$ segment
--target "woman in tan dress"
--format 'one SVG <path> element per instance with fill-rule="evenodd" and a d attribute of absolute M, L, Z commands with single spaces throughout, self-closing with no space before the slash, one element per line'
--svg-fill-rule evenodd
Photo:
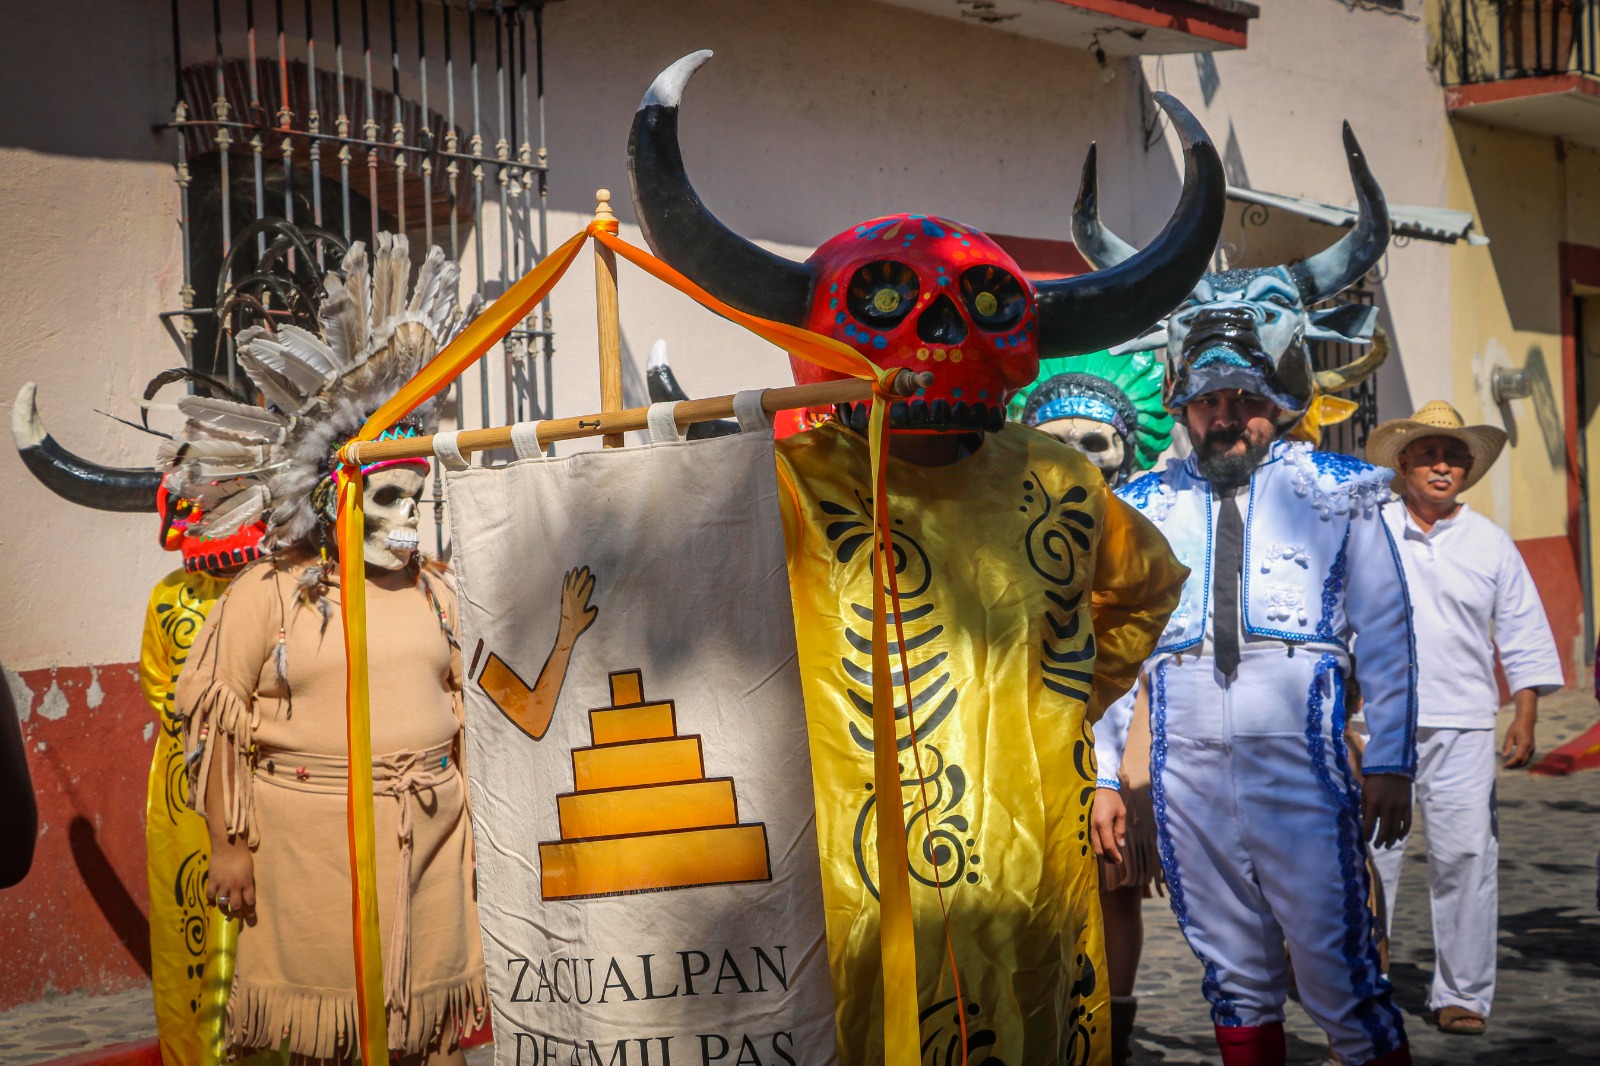
<path fill-rule="evenodd" d="M 300 552 L 256 564 L 239 576 L 213 611 L 177 691 L 194 733 L 196 795 L 212 830 L 211 886 L 224 912 L 243 921 L 227 1018 L 230 1045 L 251 1049 L 287 1046 L 292 1053 L 319 1059 L 347 1056 L 355 1032 L 356 1002 L 346 818 L 345 652 L 337 618 L 326 626 L 320 610 L 302 599 L 298 584 L 314 561 Z M 440 576 L 409 567 L 368 578 L 367 596 L 373 752 L 377 857 L 377 885 L 391 1050 L 412 1055 L 451 1049 L 482 1020 L 486 994 L 475 908 L 465 779 L 460 764 L 461 663 L 447 636 L 455 624 L 455 597 Z M 321 597 L 337 615 L 341 593 L 335 583 Z M 276 669 L 281 631 L 286 672 Z"/>
<path fill-rule="evenodd" d="M 267 401 L 261 407 L 197 396 L 179 401 L 193 431 L 165 457 L 169 486 L 204 509 L 190 530 L 220 536 L 237 523 L 262 520 L 273 555 L 243 570 L 209 615 L 176 691 L 178 710 L 186 719 L 191 794 L 213 838 L 208 893 L 226 917 L 242 922 L 227 1014 L 227 1040 L 235 1052 L 281 1049 L 297 1060 L 349 1060 L 357 1049 L 357 1008 L 347 816 L 346 656 L 339 615 L 345 581 L 366 582 L 377 883 L 388 1044 L 401 1063 L 463 1062 L 458 1043 L 485 1018 L 487 995 L 477 920 L 466 780 L 461 766 L 462 670 L 456 638 L 456 599 L 442 568 L 424 563 L 418 550 L 417 511 L 429 464 L 415 459 L 364 467 L 365 572 L 353 576 L 328 555 L 340 477 L 336 449 L 453 335 L 457 273 L 436 248 L 422 266 L 409 304 L 405 292 L 410 268 L 405 239 L 382 234 L 370 276 L 364 248 L 352 245 L 340 274 L 327 275 L 315 330 L 293 326 L 253 327 L 238 334 L 239 360 Z M 394 434 L 410 435 L 430 429 L 426 404 Z"/>

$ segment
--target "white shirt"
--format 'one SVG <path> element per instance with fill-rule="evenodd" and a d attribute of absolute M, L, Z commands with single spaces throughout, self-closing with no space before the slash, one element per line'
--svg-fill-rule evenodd
<path fill-rule="evenodd" d="M 1501 528 L 1463 504 L 1454 516 L 1435 523 L 1430 532 L 1424 532 L 1400 499 L 1381 509 L 1402 558 L 1412 608 L 1418 676 L 1418 724 L 1426 728 L 1493 729 L 1500 698 L 1493 665 L 1497 648 L 1511 692 L 1531 687 L 1544 696 L 1566 683 L 1555 643 L 1535 585 L 1514 542 Z"/>

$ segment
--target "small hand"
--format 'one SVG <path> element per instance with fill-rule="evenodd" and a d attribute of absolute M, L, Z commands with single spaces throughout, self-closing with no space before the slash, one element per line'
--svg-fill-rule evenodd
<path fill-rule="evenodd" d="M 1363 834 L 1375 847 L 1387 848 L 1405 838 L 1409 831 L 1412 815 L 1411 780 L 1401 775 L 1377 773 L 1367 775 L 1362 783 Z"/>
<path fill-rule="evenodd" d="M 1531 717 L 1520 714 L 1516 714 L 1507 730 L 1502 747 L 1503 765 L 1507 768 L 1519 768 L 1525 766 L 1530 762 L 1535 751 L 1535 722 Z"/>
<path fill-rule="evenodd" d="M 237 838 L 233 841 L 213 842 L 213 853 L 210 860 L 207 897 L 227 917 L 243 920 L 254 915 L 255 891 L 253 872 L 253 857 L 249 848 L 242 840 Z"/>
<path fill-rule="evenodd" d="M 1091 808 L 1091 843 L 1097 856 L 1111 863 L 1118 864 L 1122 862 L 1121 848 L 1126 847 L 1127 808 L 1118 790 L 1101 787 L 1094 790 Z"/>
<path fill-rule="evenodd" d="M 564 579 L 562 597 L 560 633 L 561 639 L 569 645 L 591 626 L 597 617 L 599 608 L 588 605 L 596 584 L 595 577 L 587 566 L 567 572 Z"/>

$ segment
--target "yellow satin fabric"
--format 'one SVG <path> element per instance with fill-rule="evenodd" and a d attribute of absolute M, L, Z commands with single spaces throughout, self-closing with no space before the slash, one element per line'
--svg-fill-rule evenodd
<path fill-rule="evenodd" d="M 177 570 L 158 582 L 149 599 L 141 643 L 140 686 L 156 717 L 157 730 L 147 792 L 146 826 L 152 978 L 157 1026 L 163 1059 L 167 1066 L 211 1066 L 224 1061 L 223 1021 L 232 967 L 232 938 L 224 935 L 226 923 L 208 903 L 205 895 L 210 853 L 207 823 L 190 808 L 184 758 L 183 725 L 175 716 L 174 693 L 177 679 L 207 613 L 228 584 L 227 579 Z"/>
<path fill-rule="evenodd" d="M 1091 721 L 1132 682 L 1174 608 L 1186 573 L 1155 528 L 1109 493 L 1099 473 L 1076 452 L 1034 431 L 1009 425 L 952 467 L 926 468 L 889 459 L 888 492 L 899 564 L 897 579 L 918 742 L 911 746 L 897 655 L 893 658 L 901 780 L 911 874 L 922 1047 L 957 1062 L 993 1057 L 1006 1065 L 1109 1062 L 1109 996 L 1088 817 L 1095 776 Z M 828 938 L 842 1061 L 850 1066 L 873 1062 L 883 1027 L 879 956 L 872 695 L 871 469 L 866 441 L 831 422 L 779 443 L 779 469 L 796 628 L 810 734 Z M 942 886 L 967 1014 L 968 1054 L 962 1054 L 936 884 Z"/>

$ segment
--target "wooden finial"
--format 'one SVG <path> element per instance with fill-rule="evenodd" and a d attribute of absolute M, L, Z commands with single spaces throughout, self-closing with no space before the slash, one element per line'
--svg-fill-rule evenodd
<path fill-rule="evenodd" d="M 616 221 L 616 217 L 613 212 L 610 203 L 611 194 L 610 190 L 602 188 L 596 191 L 596 199 L 597 203 L 594 215 L 595 221 Z"/>

